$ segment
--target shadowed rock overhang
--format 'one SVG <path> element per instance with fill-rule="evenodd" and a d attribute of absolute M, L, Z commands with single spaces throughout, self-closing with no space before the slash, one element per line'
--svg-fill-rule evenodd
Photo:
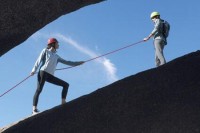
<path fill-rule="evenodd" d="M 98 3 L 103 1 L 105 0 L 1 0 L 0 5 L 0 40 L 1 44 L 0 51 L 0 56 L 1 56 L 13 48 L 19 45 L 23 42 L 34 33 L 49 23 L 55 20 L 61 16 L 77 10 L 81 8 L 89 5 Z"/>

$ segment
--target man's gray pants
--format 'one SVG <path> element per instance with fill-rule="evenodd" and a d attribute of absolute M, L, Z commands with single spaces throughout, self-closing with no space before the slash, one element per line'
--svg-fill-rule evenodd
<path fill-rule="evenodd" d="M 160 39 L 156 39 L 154 40 L 155 54 L 155 62 L 156 66 L 160 66 L 166 63 L 166 62 L 163 52 L 165 44 L 165 41 L 164 41 Z"/>

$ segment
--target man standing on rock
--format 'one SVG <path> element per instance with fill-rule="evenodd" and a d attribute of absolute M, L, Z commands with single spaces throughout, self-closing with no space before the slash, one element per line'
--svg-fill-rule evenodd
<path fill-rule="evenodd" d="M 157 67 L 162 65 L 166 63 L 166 61 L 163 53 L 164 47 L 167 43 L 166 36 L 167 38 L 168 34 L 167 32 L 167 35 L 165 36 L 164 30 L 166 30 L 168 32 L 167 30 L 169 30 L 169 29 L 165 29 L 165 25 L 164 24 L 164 20 L 160 19 L 160 14 L 157 12 L 152 12 L 150 16 L 150 17 L 154 24 L 154 28 L 152 32 L 151 32 L 149 36 L 143 39 L 145 41 L 149 40 L 152 36 L 154 40 L 155 54 L 155 63 Z"/>

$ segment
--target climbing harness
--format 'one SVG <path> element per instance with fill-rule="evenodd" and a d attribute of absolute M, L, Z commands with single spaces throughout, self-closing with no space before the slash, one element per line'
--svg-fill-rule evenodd
<path fill-rule="evenodd" d="M 116 52 L 120 51 L 127 48 L 140 43 L 144 42 L 144 40 L 137 42 L 130 45 L 128 45 L 118 49 L 112 51 L 101 55 L 91 59 L 85 61 L 85 63 L 96 59 L 99 58 L 100 58 L 107 55 L 112 54 Z M 9 92 L 14 89 L 21 84 L 31 77 L 31 75 L 28 76 L 17 84 L 2 94 L 1 93 L 0 98 L 2 97 Z M 69 69 L 77 66 L 71 66 L 69 67 L 57 69 L 55 70 L 60 70 Z"/>

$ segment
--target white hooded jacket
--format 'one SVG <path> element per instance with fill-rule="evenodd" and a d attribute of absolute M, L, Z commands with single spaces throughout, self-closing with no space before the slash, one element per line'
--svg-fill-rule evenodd
<path fill-rule="evenodd" d="M 53 52 L 48 49 L 43 49 L 35 63 L 35 64 L 32 70 L 33 73 L 37 73 L 36 72 L 39 66 L 41 66 L 40 69 L 42 71 L 44 71 L 52 75 L 54 75 L 55 69 L 56 71 L 56 67 L 58 63 L 59 62 L 60 62 L 67 65 L 74 66 L 81 64 L 81 62 L 77 62 L 67 61 L 63 59 L 58 55 L 57 56 L 56 52 Z"/>

